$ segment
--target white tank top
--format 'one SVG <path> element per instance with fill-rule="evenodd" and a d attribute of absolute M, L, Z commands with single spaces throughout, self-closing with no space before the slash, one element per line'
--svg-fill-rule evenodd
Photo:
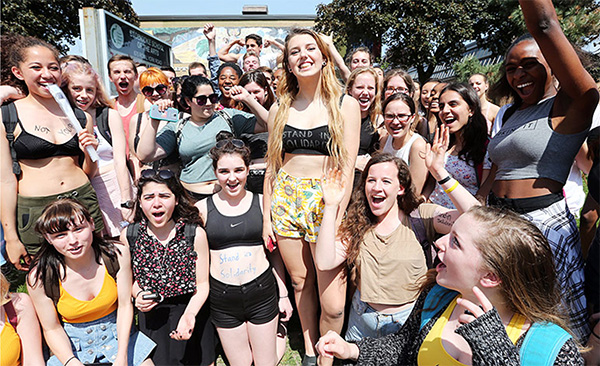
<path fill-rule="evenodd" d="M 393 138 L 390 135 L 387 139 L 384 147 L 383 152 L 389 153 L 405 161 L 407 165 L 410 165 L 409 158 L 412 144 L 418 139 L 422 137 L 418 133 L 414 133 L 407 143 L 405 143 L 403 147 L 397 150 L 392 147 Z"/>

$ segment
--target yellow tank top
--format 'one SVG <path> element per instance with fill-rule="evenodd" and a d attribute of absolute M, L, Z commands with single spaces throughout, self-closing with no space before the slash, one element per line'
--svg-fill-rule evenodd
<path fill-rule="evenodd" d="M 452 312 L 457 304 L 456 299 L 460 296 L 456 296 L 436 322 L 431 330 L 427 335 L 420 348 L 418 354 L 418 366 L 436 365 L 459 366 L 465 365 L 454 358 L 444 349 L 441 336 L 444 328 Z M 520 314 L 515 314 L 511 319 L 506 329 L 509 339 L 515 344 L 520 335 L 526 319 Z"/>
<path fill-rule="evenodd" d="M 5 321 L 4 326 L 0 335 L 0 366 L 17 366 L 21 365 L 21 347 L 20 338 L 16 331 L 10 323 L 6 314 L 5 315 Z"/>
<path fill-rule="evenodd" d="M 61 315 L 63 321 L 69 323 L 80 323 L 92 321 L 99 319 L 115 311 L 117 307 L 117 303 L 118 295 L 116 282 L 110 275 L 105 266 L 105 273 L 103 285 L 98 295 L 90 301 L 83 301 L 75 298 L 65 291 L 61 281 L 60 286 L 60 296 L 56 306 L 58 311 Z"/>

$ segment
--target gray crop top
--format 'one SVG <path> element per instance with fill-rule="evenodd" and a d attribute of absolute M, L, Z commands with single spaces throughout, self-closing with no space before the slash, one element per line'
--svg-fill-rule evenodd
<path fill-rule="evenodd" d="M 575 157 L 587 135 L 588 131 L 565 135 L 553 131 L 550 117 L 555 97 L 551 97 L 525 109 L 516 111 L 503 125 L 498 133 L 493 137 L 488 146 L 489 155 L 493 163 L 497 164 L 496 180 L 509 180 L 547 178 L 564 184 L 567 178 Z"/>

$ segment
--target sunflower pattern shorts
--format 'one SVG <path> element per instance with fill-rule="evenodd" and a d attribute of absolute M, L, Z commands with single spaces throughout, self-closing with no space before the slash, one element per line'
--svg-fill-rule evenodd
<path fill-rule="evenodd" d="M 316 242 L 319 229 L 323 215 L 324 203 L 322 197 L 322 192 L 320 179 L 314 178 L 297 178 L 290 175 L 281 169 L 278 174 L 274 185 L 271 203 L 271 214 L 273 229 L 276 234 L 283 237 L 294 238 L 303 238 L 309 242 Z"/>

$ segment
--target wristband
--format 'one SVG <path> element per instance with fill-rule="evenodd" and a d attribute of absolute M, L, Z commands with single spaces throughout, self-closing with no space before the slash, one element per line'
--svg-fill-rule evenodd
<path fill-rule="evenodd" d="M 70 357 L 63 365 L 64 366 L 65 366 L 72 360 L 76 358 L 74 355 Z"/>
<path fill-rule="evenodd" d="M 440 185 L 442 185 L 447 182 L 451 179 L 451 177 L 449 174 L 448 176 L 444 178 L 437 182 Z"/>
<path fill-rule="evenodd" d="M 450 188 L 443 190 L 447 193 L 450 193 L 459 186 L 459 182 L 455 180 L 455 182 Z"/>
<path fill-rule="evenodd" d="M 279 295 L 279 298 L 287 298 L 288 296 L 289 295 L 282 296 L 284 295 Z"/>
<path fill-rule="evenodd" d="M 137 299 L 138 296 L 140 296 L 138 295 L 144 291 L 145 290 L 142 290 L 138 291 L 138 292 L 135 297 Z"/>

